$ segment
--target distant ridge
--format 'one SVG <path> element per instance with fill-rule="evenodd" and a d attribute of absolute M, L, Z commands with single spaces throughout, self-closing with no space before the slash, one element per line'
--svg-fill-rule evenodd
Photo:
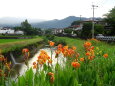
<path fill-rule="evenodd" d="M 73 21 L 81 20 L 80 19 L 80 17 L 70 16 L 68 17 L 67 17 L 63 19 L 60 20 L 56 19 L 48 21 L 46 21 L 39 23 L 32 23 L 32 26 L 36 27 L 45 28 L 62 28 L 70 26 Z M 83 17 L 82 20 L 87 20 L 88 18 Z"/>
<path fill-rule="evenodd" d="M 3 26 L 7 27 L 6 26 L 12 27 L 16 26 L 20 26 L 21 22 L 22 22 L 26 19 L 28 20 L 30 24 L 34 27 L 47 29 L 50 28 L 64 28 L 70 26 L 73 21 L 75 21 L 80 20 L 80 17 L 73 16 L 69 16 L 65 18 L 60 20 L 56 19 L 47 21 L 46 20 L 38 19 L 33 19 L 22 18 L 8 17 L 0 18 L 0 27 L 5 27 Z M 87 20 L 91 20 L 91 18 L 88 18 L 82 17 L 81 20 Z M 98 19 L 100 19 L 99 17 Z"/>

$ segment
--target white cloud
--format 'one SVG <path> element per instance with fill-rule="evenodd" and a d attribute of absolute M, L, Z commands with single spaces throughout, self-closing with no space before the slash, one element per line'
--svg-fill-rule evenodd
<path fill-rule="evenodd" d="M 115 1 L 113 0 L 0 0 L 0 17 L 6 17 L 4 16 L 13 17 L 25 17 L 29 18 L 46 19 L 59 19 L 69 16 L 73 15 L 76 16 L 82 15 L 84 17 L 92 17 L 92 10 L 91 8 L 92 2 L 95 2 L 93 3 L 99 6 L 96 10 L 95 8 L 95 16 L 99 16 L 100 17 L 104 14 L 108 12 L 111 8 L 115 6 Z"/>

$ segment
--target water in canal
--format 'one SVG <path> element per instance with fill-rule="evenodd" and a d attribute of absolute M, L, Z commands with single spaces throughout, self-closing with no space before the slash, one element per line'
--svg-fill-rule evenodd
<path fill-rule="evenodd" d="M 33 67 L 33 62 L 36 62 L 38 58 L 37 57 L 39 56 L 40 52 L 40 50 L 45 50 L 50 57 L 51 57 L 51 50 L 50 48 L 43 48 L 39 50 L 33 57 L 29 59 L 28 64 L 29 64 L 29 68 Z M 27 67 L 24 62 L 18 65 L 14 65 L 14 68 L 17 72 L 17 74 L 13 74 L 16 76 L 14 76 L 16 79 L 18 73 L 21 77 L 21 75 L 25 75 L 23 74 L 27 71 Z M 66 57 L 65 59 L 64 57 L 61 53 L 60 55 L 59 53 L 58 62 L 61 66 L 62 65 L 64 64 L 62 63 L 66 61 Z M 54 53 L 55 49 L 52 50 L 53 51 L 52 54 L 52 59 L 53 61 L 52 64 L 54 68 L 57 62 L 57 58 L 55 58 L 56 53 L 55 52 Z M 34 68 L 33 71 L 35 72 Z"/>

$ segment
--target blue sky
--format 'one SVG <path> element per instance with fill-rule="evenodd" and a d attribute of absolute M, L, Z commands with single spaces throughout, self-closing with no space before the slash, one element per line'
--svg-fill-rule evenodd
<path fill-rule="evenodd" d="M 78 16 L 82 15 L 82 17 L 92 17 L 92 6 L 91 8 L 92 4 L 93 4 L 98 6 L 99 7 L 95 9 L 95 17 L 101 17 L 115 6 L 115 0 L 0 0 L 0 18 L 3 17 L 23 17 L 35 19 L 43 19 L 47 20 L 56 19 L 60 19 L 64 18 L 68 16 Z"/>

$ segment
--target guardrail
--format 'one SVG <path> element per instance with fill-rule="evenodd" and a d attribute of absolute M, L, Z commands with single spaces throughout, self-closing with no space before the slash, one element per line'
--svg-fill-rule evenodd
<path fill-rule="evenodd" d="M 96 36 L 96 39 L 104 41 L 115 41 L 115 36 Z"/>

